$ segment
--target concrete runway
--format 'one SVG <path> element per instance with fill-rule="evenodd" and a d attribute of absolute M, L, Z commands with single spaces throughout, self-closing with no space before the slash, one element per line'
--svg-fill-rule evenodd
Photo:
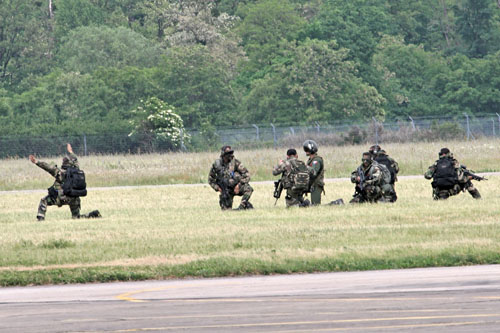
<path fill-rule="evenodd" d="M 267 276 L 209 279 L 202 279 L 54 286 L 0 288 L 0 332 L 140 332 L 144 331 L 173 332 L 185 331 L 196 332 L 397 332 L 500 332 L 500 265 L 358 272 Z"/>

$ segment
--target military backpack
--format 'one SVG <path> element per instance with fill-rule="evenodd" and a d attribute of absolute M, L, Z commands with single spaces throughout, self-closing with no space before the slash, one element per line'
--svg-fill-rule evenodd
<path fill-rule="evenodd" d="M 294 159 L 290 161 L 291 166 L 290 179 L 292 186 L 292 191 L 301 191 L 306 192 L 309 188 L 310 176 L 306 164 L 302 161 Z"/>
<path fill-rule="evenodd" d="M 434 171 L 432 186 L 437 187 L 441 189 L 450 189 L 454 187 L 458 182 L 458 175 L 454 165 L 454 161 L 449 158 L 442 158 L 437 161 L 436 166 L 435 173 Z"/>
<path fill-rule="evenodd" d="M 62 187 L 64 195 L 71 197 L 82 197 L 87 195 L 85 176 L 84 172 L 78 168 L 74 167 L 70 167 L 66 169 L 66 173 Z"/>
<path fill-rule="evenodd" d="M 390 184 L 393 184 L 395 181 L 396 173 L 392 163 L 391 162 L 387 156 L 388 155 L 380 155 L 375 158 L 375 160 L 376 162 L 380 164 L 378 165 L 383 165 L 387 168 L 390 173 L 391 178 L 390 180 Z"/>
<path fill-rule="evenodd" d="M 377 162 L 378 166 L 381 170 L 382 174 L 381 181 L 381 185 L 390 184 L 391 182 L 392 176 L 391 178 L 391 173 L 387 167 L 383 164 L 381 164 Z"/>

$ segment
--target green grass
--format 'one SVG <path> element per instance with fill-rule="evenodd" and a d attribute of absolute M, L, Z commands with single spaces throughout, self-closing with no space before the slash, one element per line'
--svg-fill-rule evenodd
<path fill-rule="evenodd" d="M 69 207 L 49 207 L 46 222 L 36 222 L 36 208 L 43 193 L 14 193 L 0 195 L 0 282 L 1 286 L 56 283 L 76 283 L 195 276 L 207 277 L 249 274 L 361 270 L 496 263 L 500 263 L 500 196 L 498 192 L 500 178 L 492 176 L 488 182 L 476 183 L 484 199 L 476 202 L 467 192 L 438 203 L 432 200 L 430 182 L 423 179 L 403 179 L 397 185 L 399 199 L 396 204 L 326 206 L 304 209 L 285 209 L 283 197 L 274 208 L 271 184 L 256 184 L 252 201 L 258 209 L 241 212 L 222 212 L 218 207 L 217 194 L 207 186 L 93 190 L 82 200 L 83 212 L 99 209 L 104 217 L 97 220 L 71 220 Z M 353 192 L 353 185 L 346 181 L 327 183 L 325 202 L 342 197 L 347 203 Z"/>
<path fill-rule="evenodd" d="M 143 185 L 195 183 L 206 183 L 210 166 L 218 156 L 217 152 L 210 153 L 180 153 L 141 155 L 96 156 L 80 157 L 80 164 L 86 173 L 89 186 Z M 437 158 L 438 151 L 445 146 L 451 149 L 460 162 L 477 172 L 492 171 L 500 171 L 500 156 L 499 152 L 500 140 L 487 139 L 468 142 L 449 142 L 394 144 L 381 144 L 385 150 L 400 163 L 401 175 L 409 175 L 422 174 Z M 3 160 L 0 164 L 0 190 L 45 189 L 50 185 L 50 176 L 29 162 L 27 156 L 23 158 Z M 369 145 L 361 146 L 329 147 L 320 147 L 319 154 L 324 157 L 325 163 L 326 177 L 332 178 L 347 177 L 359 165 L 362 153 L 368 149 Z M 249 170 L 253 180 L 268 180 L 273 178 L 271 174 L 272 167 L 285 156 L 286 148 L 277 150 L 267 149 L 236 151 L 235 155 Z M 42 158 L 41 159 L 60 165 L 61 158 Z M 302 150 L 298 149 L 300 158 L 307 159 Z"/>

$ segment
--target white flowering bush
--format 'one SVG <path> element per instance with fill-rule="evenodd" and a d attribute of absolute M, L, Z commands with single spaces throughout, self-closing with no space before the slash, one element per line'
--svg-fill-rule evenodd
<path fill-rule="evenodd" d="M 189 142 L 190 136 L 185 131 L 182 118 L 174 112 L 174 107 L 156 97 L 151 97 L 145 101 L 141 100 L 141 105 L 132 111 L 135 116 L 131 122 L 134 127 L 133 131 L 128 135 L 137 137 L 138 139 L 146 149 L 151 151 L 160 150 L 179 150 L 184 148 L 184 144 Z"/>

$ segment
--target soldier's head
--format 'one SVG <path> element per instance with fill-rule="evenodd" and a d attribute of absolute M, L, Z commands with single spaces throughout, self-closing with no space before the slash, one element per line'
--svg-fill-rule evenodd
<path fill-rule="evenodd" d="M 316 142 L 312 140 L 306 140 L 303 144 L 303 148 L 307 156 L 317 153 L 318 149 L 318 146 Z"/>
<path fill-rule="evenodd" d="M 372 155 L 376 155 L 381 151 L 381 147 L 377 144 L 378 145 L 374 145 L 369 148 L 369 153 Z"/>
<path fill-rule="evenodd" d="M 221 148 L 221 157 L 227 162 L 233 159 L 234 157 L 234 150 L 228 145 L 226 145 Z"/>
<path fill-rule="evenodd" d="M 295 149 L 291 148 L 292 149 L 288 149 L 286 155 L 287 153 L 287 157 L 289 158 L 293 157 L 297 158 L 297 151 Z"/>
<path fill-rule="evenodd" d="M 364 167 L 367 167 L 371 165 L 372 163 L 372 154 L 370 152 L 366 152 L 362 154 L 362 163 Z"/>
<path fill-rule="evenodd" d="M 65 170 L 70 167 L 72 163 L 71 164 L 71 159 L 69 157 L 65 156 L 64 156 L 62 160 L 62 163 L 61 168 Z"/>
<path fill-rule="evenodd" d="M 439 153 L 439 157 L 441 158 L 442 157 L 449 157 L 451 153 L 449 149 L 447 148 L 442 148 Z"/>

